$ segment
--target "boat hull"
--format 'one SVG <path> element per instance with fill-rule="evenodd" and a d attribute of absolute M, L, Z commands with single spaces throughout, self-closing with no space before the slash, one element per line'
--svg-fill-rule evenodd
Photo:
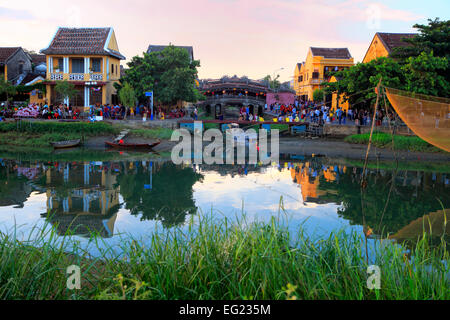
<path fill-rule="evenodd" d="M 160 144 L 162 142 L 160 141 L 159 141 L 152 144 L 139 144 L 123 143 L 105 142 L 105 144 L 106 146 L 118 149 L 151 149 Z"/>
<path fill-rule="evenodd" d="M 80 143 L 80 139 L 76 139 L 78 140 L 73 140 L 58 142 L 51 142 L 50 144 L 56 149 L 70 148 L 78 146 Z"/>

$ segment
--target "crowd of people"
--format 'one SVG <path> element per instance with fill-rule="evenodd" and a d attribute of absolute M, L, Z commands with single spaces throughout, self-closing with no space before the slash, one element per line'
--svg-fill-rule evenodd
<path fill-rule="evenodd" d="M 64 104 L 55 105 L 39 104 L 31 104 L 23 106 L 12 106 L 6 107 L 3 103 L 0 107 L 0 119 L 11 118 L 30 118 L 53 119 L 77 119 L 81 117 L 92 118 L 99 115 L 103 119 L 121 120 L 126 119 L 134 120 L 147 118 L 151 119 L 151 112 L 150 108 L 144 105 L 137 105 L 133 107 L 126 107 L 120 104 L 92 105 L 87 113 L 83 111 L 79 108 L 75 108 L 70 105 Z M 315 103 L 311 101 L 304 102 L 296 100 L 294 104 L 288 104 L 274 103 L 269 106 L 265 106 L 266 111 L 270 111 L 274 116 L 274 120 L 280 122 L 311 122 L 319 124 L 343 124 L 370 125 L 374 115 L 365 109 L 349 108 L 347 110 L 340 107 L 333 109 L 322 103 Z M 165 108 L 157 105 L 154 109 L 154 119 L 172 119 L 190 117 L 197 121 L 198 117 L 198 112 L 197 107 L 190 111 L 183 107 L 179 107 Z M 240 110 L 239 120 L 254 121 L 264 121 L 261 115 L 253 114 L 250 106 L 243 106 Z M 376 125 L 385 125 L 395 117 L 392 113 L 386 114 L 384 111 L 378 110 L 375 116 Z"/>
<path fill-rule="evenodd" d="M 151 111 L 149 107 L 142 105 L 138 105 L 129 108 L 119 104 L 91 105 L 88 112 L 79 108 L 75 108 L 70 105 L 64 104 L 55 105 L 41 104 L 33 104 L 18 106 L 7 106 L 3 103 L 0 107 L 0 121 L 9 118 L 29 118 L 52 119 L 78 119 L 82 116 L 89 117 L 100 116 L 106 119 L 120 120 L 125 119 L 136 119 L 151 118 Z M 188 115 L 186 108 L 182 107 L 176 107 L 167 109 L 162 107 L 155 107 L 154 114 L 156 119 L 161 119 L 182 118 Z M 192 112 L 191 116 L 195 116 Z"/>
<path fill-rule="evenodd" d="M 286 104 L 274 103 L 266 107 L 271 113 L 276 115 L 277 121 L 282 122 L 302 122 L 306 121 L 321 124 L 329 123 L 340 124 L 370 125 L 374 115 L 365 109 L 349 108 L 347 110 L 338 106 L 335 110 L 322 103 L 315 103 L 311 101 L 304 102 L 296 100 L 294 104 Z M 386 125 L 389 121 L 393 120 L 394 114 L 378 110 L 375 116 L 376 125 Z"/>
<path fill-rule="evenodd" d="M 72 107 L 65 104 L 56 105 L 38 104 L 32 104 L 20 106 L 6 106 L 3 104 L 0 108 L 0 119 L 13 118 L 29 118 L 52 119 L 74 119 L 79 118 L 80 114 L 80 110 L 72 108 Z"/>

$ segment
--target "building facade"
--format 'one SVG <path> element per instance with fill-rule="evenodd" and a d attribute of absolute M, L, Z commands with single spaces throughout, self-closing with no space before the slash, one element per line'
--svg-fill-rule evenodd
<path fill-rule="evenodd" d="M 59 28 L 47 48 L 40 51 L 46 55 L 47 66 L 46 87 L 46 99 L 48 104 L 65 103 L 77 107 L 88 108 L 92 105 L 112 104 L 118 102 L 116 91 L 113 84 L 120 79 L 120 60 L 125 60 L 124 56 L 120 54 L 115 34 L 113 28 Z M 58 96 L 54 89 L 57 82 L 66 80 L 74 84 L 77 94 L 70 101 Z"/>
<path fill-rule="evenodd" d="M 314 90 L 322 88 L 321 83 L 328 80 L 331 76 L 331 73 L 337 71 L 350 67 L 354 65 L 354 60 L 347 48 L 324 48 L 310 47 L 305 62 L 297 63 L 294 73 L 294 90 L 296 91 L 296 95 L 303 100 L 312 100 Z"/>
<path fill-rule="evenodd" d="M 28 53 L 24 51 L 21 47 L 0 47 L 0 74 L 4 80 L 10 82 L 15 85 L 21 82 L 21 81 L 28 73 L 32 71 L 32 59 Z"/>
<path fill-rule="evenodd" d="M 403 40 L 416 36 L 418 34 L 412 33 L 376 33 L 373 38 L 371 43 L 364 57 L 363 63 L 366 63 L 378 58 L 383 57 L 389 56 L 393 49 L 397 47 L 403 47 L 411 45 Z"/>

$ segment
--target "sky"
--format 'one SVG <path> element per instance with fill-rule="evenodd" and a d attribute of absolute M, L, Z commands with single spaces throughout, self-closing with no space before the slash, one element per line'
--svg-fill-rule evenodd
<path fill-rule="evenodd" d="M 175 45 L 190 45 L 194 47 L 194 58 L 200 60 L 199 78 L 219 78 L 224 75 L 246 76 L 253 79 L 259 79 L 267 75 L 279 74 L 282 81 L 292 80 L 296 63 L 304 61 L 309 47 L 347 47 L 357 63 L 362 60 L 375 32 L 414 32 L 413 24 L 426 24 L 428 18 L 450 19 L 450 0 L 413 1 L 409 0 L 384 0 L 380 1 L 358 0 L 150 0 L 79 0 L 75 1 L 61 0 L 0 0 L 0 46 L 18 46 L 38 52 L 48 46 L 58 27 L 113 27 L 121 53 L 127 57 L 123 65 L 134 56 L 143 54 L 149 44 L 164 45 L 171 43 Z"/>

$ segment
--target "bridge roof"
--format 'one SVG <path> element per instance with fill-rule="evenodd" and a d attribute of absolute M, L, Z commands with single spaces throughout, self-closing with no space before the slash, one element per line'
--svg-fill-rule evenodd
<path fill-rule="evenodd" d="M 220 79 L 212 79 L 202 80 L 200 84 L 200 88 L 202 91 L 214 89 L 227 88 L 234 88 L 254 90 L 265 92 L 272 91 L 268 88 L 267 84 L 261 81 L 252 80 L 244 77 L 242 78 L 234 77 L 230 78 L 228 77 L 224 77 Z"/>

